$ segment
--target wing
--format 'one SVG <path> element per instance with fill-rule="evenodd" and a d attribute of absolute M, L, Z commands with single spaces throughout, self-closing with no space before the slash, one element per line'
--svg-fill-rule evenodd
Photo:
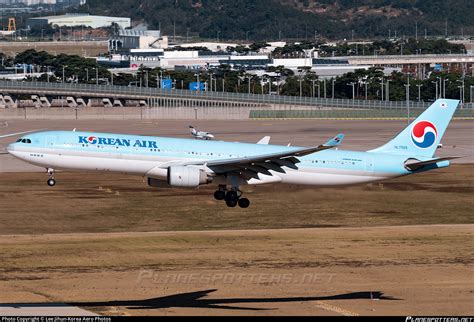
<path fill-rule="evenodd" d="M 41 130 L 30 130 L 32 131 L 28 131 L 13 133 L 4 135 L 0 135 L 0 138 L 5 138 L 19 135 L 29 133 L 40 131 Z"/>
<path fill-rule="evenodd" d="M 285 151 L 267 154 L 256 155 L 237 158 L 183 162 L 176 163 L 172 162 L 160 166 L 166 168 L 173 165 L 202 165 L 207 167 L 216 173 L 222 174 L 232 172 L 239 174 L 247 179 L 254 178 L 258 179 L 258 174 L 260 173 L 268 175 L 272 175 L 271 170 L 282 173 L 287 173 L 283 167 L 287 167 L 293 169 L 297 169 L 296 164 L 300 162 L 297 158 L 307 155 L 335 147 L 341 143 L 344 137 L 344 134 L 338 134 L 337 136 L 329 140 L 324 144 L 312 147 L 290 149 Z"/>

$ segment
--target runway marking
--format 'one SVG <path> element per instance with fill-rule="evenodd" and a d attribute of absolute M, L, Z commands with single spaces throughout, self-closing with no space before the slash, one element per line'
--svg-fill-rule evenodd
<path fill-rule="evenodd" d="M 338 307 L 334 305 L 329 304 L 322 301 L 316 301 L 316 303 L 318 307 L 327 311 L 334 312 L 339 314 L 343 316 L 359 316 L 359 314 L 342 308 Z"/>

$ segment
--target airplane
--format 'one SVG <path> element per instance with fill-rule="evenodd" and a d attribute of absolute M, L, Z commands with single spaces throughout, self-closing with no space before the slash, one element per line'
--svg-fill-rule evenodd
<path fill-rule="evenodd" d="M 55 186 L 54 174 L 56 169 L 75 170 L 109 171 L 147 177 L 148 186 L 163 188 L 195 188 L 209 184 L 218 185 L 213 198 L 224 201 L 228 207 L 249 208 L 250 200 L 242 197 L 241 186 L 280 183 L 316 186 L 332 186 L 368 183 L 417 173 L 449 166 L 449 161 L 458 157 L 434 157 L 438 145 L 458 105 L 458 100 L 442 99 L 436 101 L 417 118 L 389 142 L 375 149 L 364 152 L 335 149 L 342 141 L 345 135 L 339 134 L 323 144 L 307 147 L 269 145 L 269 137 L 260 140 L 258 144 L 217 141 L 208 142 L 185 139 L 106 133 L 71 131 L 43 131 L 27 134 L 7 146 L 8 153 L 24 161 L 46 168 L 49 174 L 48 185 Z"/>
<path fill-rule="evenodd" d="M 194 137 L 196 139 L 206 140 L 210 140 L 214 139 L 214 135 L 208 132 L 201 131 L 197 131 L 191 124 L 189 127 L 191 133 Z"/>

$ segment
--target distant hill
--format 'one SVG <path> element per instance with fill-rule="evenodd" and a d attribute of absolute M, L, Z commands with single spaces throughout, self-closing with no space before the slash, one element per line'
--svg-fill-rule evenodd
<path fill-rule="evenodd" d="M 136 22 L 147 22 L 152 29 L 161 26 L 165 34 L 189 35 L 204 38 L 225 39 L 274 40 L 287 38 L 314 39 L 315 35 L 333 39 L 352 38 L 381 37 L 396 35 L 414 36 L 417 27 L 419 36 L 424 36 L 425 28 L 428 36 L 444 35 L 447 21 L 448 35 L 474 34 L 474 0 L 320 0 L 316 1 L 306 0 L 143 0 L 88 0 L 87 4 L 79 9 L 94 14 L 129 16 Z"/>

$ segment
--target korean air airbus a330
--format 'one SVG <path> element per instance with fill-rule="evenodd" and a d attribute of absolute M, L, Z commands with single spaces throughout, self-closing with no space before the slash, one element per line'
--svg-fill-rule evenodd
<path fill-rule="evenodd" d="M 242 196 L 239 186 L 278 183 L 319 186 L 345 185 L 372 182 L 449 166 L 450 157 L 442 158 L 434 156 L 438 145 L 460 101 L 444 99 L 438 100 L 393 139 L 381 147 L 366 152 L 350 151 L 335 149 L 341 142 L 344 136 L 340 134 L 321 145 L 310 147 L 293 147 L 268 144 L 268 139 L 255 144 L 130 135 L 120 134 L 71 131 L 53 131 L 29 133 L 7 147 L 8 153 L 24 161 L 46 168 L 49 174 L 48 185 L 55 186 L 54 169 L 108 171 L 147 177 L 149 186 L 162 188 L 170 187 L 194 188 L 212 183 L 218 186 L 213 196 L 219 200 L 224 200 L 229 207 L 249 207 L 250 201 Z"/>

